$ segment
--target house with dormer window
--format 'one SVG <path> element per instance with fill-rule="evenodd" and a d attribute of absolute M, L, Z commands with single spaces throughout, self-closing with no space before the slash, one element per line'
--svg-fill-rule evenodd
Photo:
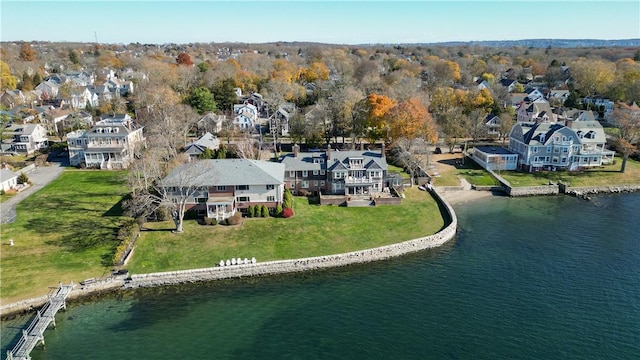
<path fill-rule="evenodd" d="M 517 123 L 511 130 L 510 137 L 509 150 L 518 154 L 518 168 L 531 172 L 546 170 L 556 171 L 561 170 L 576 171 L 613 162 L 614 152 L 605 148 L 606 138 L 602 126 L 596 121 L 573 121 L 569 120 L 564 123 Z"/>
<path fill-rule="evenodd" d="M 387 174 L 388 165 L 386 161 L 384 146 L 380 151 L 368 150 L 362 150 L 340 151 L 329 148 L 323 151 L 300 152 L 297 143 L 293 148 L 293 153 L 283 156 L 280 160 L 285 166 L 285 184 L 294 193 L 314 193 L 348 195 L 371 195 L 384 192 L 385 187 L 388 187 Z"/>
<path fill-rule="evenodd" d="M 133 159 L 135 148 L 145 141 L 142 127 L 135 124 L 129 115 L 124 114 L 108 117 L 104 117 L 89 130 L 78 130 L 67 134 L 70 164 L 75 167 L 84 164 L 88 167 L 103 169 L 126 169 Z"/>
<path fill-rule="evenodd" d="M 14 151 L 23 154 L 30 155 L 37 151 L 45 149 L 48 147 L 48 141 L 46 129 L 41 124 L 12 124 L 4 129 L 4 137 L 11 137 L 5 141 L 11 144 L 10 151 Z"/>

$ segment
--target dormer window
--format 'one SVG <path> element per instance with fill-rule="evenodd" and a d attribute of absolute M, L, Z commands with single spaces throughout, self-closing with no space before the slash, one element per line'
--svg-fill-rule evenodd
<path fill-rule="evenodd" d="M 545 134 L 541 134 L 540 137 L 540 142 L 544 143 L 545 141 L 546 134 L 545 136 Z"/>

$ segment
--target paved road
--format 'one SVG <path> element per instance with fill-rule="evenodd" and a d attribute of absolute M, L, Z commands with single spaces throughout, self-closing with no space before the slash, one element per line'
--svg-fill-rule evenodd
<path fill-rule="evenodd" d="M 58 177 L 64 171 L 65 167 L 60 163 L 53 162 L 48 166 L 39 167 L 27 173 L 28 177 L 32 184 L 29 188 L 19 193 L 0 204 L 0 224 L 4 224 L 14 222 L 16 215 L 15 206 L 30 195 L 39 190 Z"/>

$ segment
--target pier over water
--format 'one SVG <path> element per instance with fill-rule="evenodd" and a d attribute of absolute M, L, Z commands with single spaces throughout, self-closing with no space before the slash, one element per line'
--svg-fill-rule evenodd
<path fill-rule="evenodd" d="M 74 286 L 72 282 L 68 285 L 60 284 L 56 290 L 49 294 L 49 299 L 41 309 L 36 312 L 36 317 L 30 323 L 26 329 L 23 329 L 21 338 L 11 351 L 7 352 L 6 360 L 26 360 L 30 359 L 30 352 L 40 343 L 44 344 L 44 331 L 51 325 L 55 326 L 55 314 L 62 308 L 66 308 L 66 299 Z"/>

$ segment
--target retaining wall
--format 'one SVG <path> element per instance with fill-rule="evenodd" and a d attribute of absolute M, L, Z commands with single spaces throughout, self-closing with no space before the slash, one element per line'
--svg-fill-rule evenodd
<path fill-rule="evenodd" d="M 585 187 L 573 187 L 560 184 L 560 191 L 567 194 L 575 196 L 582 196 L 590 194 L 607 193 L 620 193 L 633 192 L 640 191 L 640 184 L 614 185 L 605 186 Z"/>
<path fill-rule="evenodd" d="M 560 193 L 558 185 L 545 185 L 543 186 L 519 187 L 510 187 L 506 189 L 509 196 L 514 197 L 536 196 L 543 195 L 557 195 Z"/>
<path fill-rule="evenodd" d="M 130 280 L 123 287 L 130 288 L 149 287 L 223 279 L 308 271 L 388 259 L 410 253 L 437 247 L 454 238 L 457 230 L 457 218 L 451 206 L 442 200 L 434 190 L 434 198 L 446 208 L 445 221 L 448 225 L 442 230 L 436 234 L 386 246 L 340 254 L 288 260 L 273 261 L 239 265 L 157 273 L 132 275 Z"/>

